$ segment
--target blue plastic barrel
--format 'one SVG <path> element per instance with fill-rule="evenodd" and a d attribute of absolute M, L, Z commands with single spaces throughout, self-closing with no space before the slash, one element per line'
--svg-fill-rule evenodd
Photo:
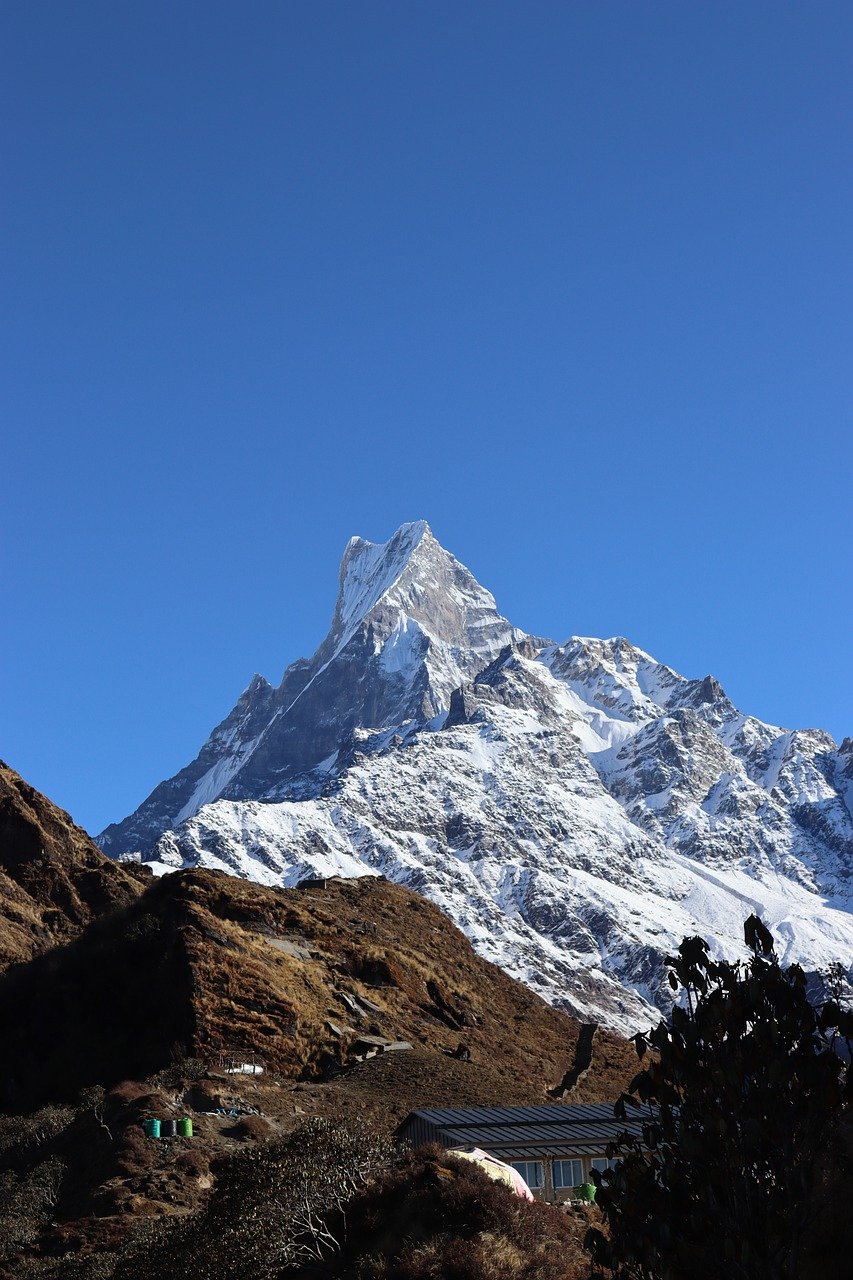
<path fill-rule="evenodd" d="M 146 1135 L 150 1138 L 159 1139 L 161 1135 L 161 1123 L 159 1119 L 153 1118 L 148 1118 L 143 1121 L 143 1128 Z"/>

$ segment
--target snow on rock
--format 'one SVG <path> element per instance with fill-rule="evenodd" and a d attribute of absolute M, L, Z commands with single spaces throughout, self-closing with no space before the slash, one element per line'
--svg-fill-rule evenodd
<path fill-rule="evenodd" d="M 403 526 L 385 545 L 352 539 L 343 557 L 338 598 L 329 634 L 312 659 L 291 664 L 277 690 L 257 676 L 191 765 L 158 788 L 130 818 L 102 833 L 101 846 L 117 856 L 141 855 L 158 872 L 199 864 L 274 885 L 292 885 L 306 875 L 385 875 L 431 897 L 468 935 L 480 953 L 575 1015 L 632 1031 L 667 1005 L 666 958 L 686 933 L 703 933 L 720 957 L 741 955 L 743 918 L 759 909 L 786 958 L 815 971 L 837 961 L 853 971 L 853 741 L 839 748 L 822 730 L 786 731 L 739 712 L 713 677 L 688 680 L 622 639 L 571 638 L 564 646 L 525 635 L 500 616 L 493 598 L 420 522 Z"/>

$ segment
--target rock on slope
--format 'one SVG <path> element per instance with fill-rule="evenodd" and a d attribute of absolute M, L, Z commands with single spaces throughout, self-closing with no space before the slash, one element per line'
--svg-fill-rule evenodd
<path fill-rule="evenodd" d="M 622 639 L 573 638 L 561 645 L 523 634 L 499 615 L 493 599 L 421 523 L 404 526 L 381 547 L 354 538 L 345 552 L 332 630 L 313 658 L 290 666 L 277 690 L 256 676 L 229 717 L 215 730 L 194 763 L 160 786 L 131 817 L 105 831 L 98 842 L 114 856 L 139 855 L 157 870 L 206 865 L 270 884 L 292 884 L 306 874 L 383 874 L 434 899 L 469 936 L 482 955 L 576 1014 L 632 1030 L 667 1002 L 664 959 L 685 933 L 702 932 L 725 957 L 739 953 L 743 917 L 757 908 L 773 929 L 783 958 L 816 969 L 836 961 L 853 966 L 853 740 L 838 747 L 823 730 L 790 731 L 765 724 L 735 708 L 715 679 L 688 680 Z"/>

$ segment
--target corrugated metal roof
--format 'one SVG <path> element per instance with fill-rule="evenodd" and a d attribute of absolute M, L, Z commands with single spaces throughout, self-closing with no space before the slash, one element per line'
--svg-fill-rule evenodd
<path fill-rule="evenodd" d="M 501 1143 L 524 1143 L 532 1141 L 545 1144 L 567 1141 L 572 1142 L 589 1142 L 592 1137 L 601 1137 L 608 1140 L 628 1128 L 635 1128 L 616 1122 L 605 1125 L 588 1126 L 568 1125 L 530 1126 L 515 1125 L 511 1127 L 485 1126 L 442 1126 L 442 1133 L 460 1142 L 488 1146 Z"/>
<path fill-rule="evenodd" d="M 421 1110 L 411 1113 L 397 1133 L 409 1132 L 417 1141 L 438 1140 L 445 1145 L 478 1146 L 499 1154 L 552 1153 L 569 1150 L 575 1153 L 600 1151 L 622 1132 L 640 1134 L 642 1119 L 640 1112 L 623 1121 L 613 1115 L 613 1104 L 598 1104 L 528 1107 L 491 1107 L 439 1110 Z"/>
<path fill-rule="evenodd" d="M 490 1153 L 508 1162 L 519 1160 L 552 1158 L 557 1159 L 567 1159 L 585 1156 L 604 1156 L 607 1142 L 591 1140 L 587 1142 L 571 1145 L 563 1144 L 540 1146 L 535 1144 L 511 1145 L 494 1145 L 489 1149 Z"/>
<path fill-rule="evenodd" d="M 446 1110 L 419 1110 L 411 1113 L 408 1120 L 416 1120 L 441 1130 L 480 1128 L 495 1129 L 503 1132 L 557 1127 L 562 1130 L 568 1126 L 581 1132 L 592 1129 L 612 1128 L 616 1131 L 633 1128 L 641 1123 L 641 1114 L 628 1115 L 624 1121 L 615 1118 L 612 1104 L 591 1104 L 583 1106 L 572 1106 L 450 1109 Z"/>
<path fill-rule="evenodd" d="M 515 1107 L 482 1107 L 459 1109 L 427 1109 L 414 1111 L 410 1114 L 441 1127 L 457 1123 L 474 1124 L 497 1124 L 503 1126 L 518 1124 L 561 1123 L 590 1123 L 602 1120 L 614 1121 L 613 1103 L 579 1104 L 569 1105 L 556 1103 L 549 1106 Z"/>

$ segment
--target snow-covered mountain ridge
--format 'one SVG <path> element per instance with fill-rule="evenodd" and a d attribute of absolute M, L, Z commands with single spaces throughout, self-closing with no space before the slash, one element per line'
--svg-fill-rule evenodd
<path fill-rule="evenodd" d="M 380 546 L 353 538 L 345 549 L 332 627 L 313 658 L 291 664 L 277 689 L 257 675 L 190 765 L 157 788 L 132 816 L 102 833 L 98 843 L 113 856 L 139 856 L 159 870 L 202 864 L 270 884 L 291 884 L 306 875 L 383 874 L 432 898 L 471 937 L 479 952 L 569 1011 L 625 1031 L 647 1023 L 653 1008 L 666 1006 L 664 958 L 686 933 L 703 933 L 722 956 L 739 953 L 743 918 L 757 908 L 773 930 L 784 957 L 816 970 L 837 961 L 853 970 L 853 740 L 837 746 L 822 730 L 789 731 L 766 724 L 735 709 L 715 679 L 687 680 L 622 639 L 572 638 L 562 645 L 524 634 L 499 614 L 492 595 L 417 521 Z"/>

